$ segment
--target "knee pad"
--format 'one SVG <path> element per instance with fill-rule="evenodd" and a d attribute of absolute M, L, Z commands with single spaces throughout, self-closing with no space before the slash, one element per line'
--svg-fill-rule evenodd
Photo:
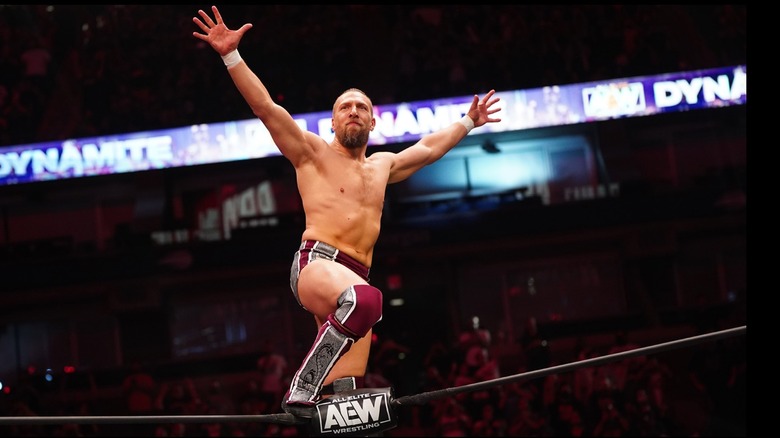
<path fill-rule="evenodd" d="M 382 319 L 382 310 L 383 296 L 380 290 L 370 285 L 364 284 L 350 286 L 340 295 L 337 302 L 338 306 L 336 312 L 328 316 L 328 320 L 337 329 L 354 340 L 361 338 L 378 322 Z"/>

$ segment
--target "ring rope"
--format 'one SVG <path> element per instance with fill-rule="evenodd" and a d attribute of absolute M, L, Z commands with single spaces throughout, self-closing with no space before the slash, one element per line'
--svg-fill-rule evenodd
<path fill-rule="evenodd" d="M 552 374 L 570 371 L 575 369 L 603 364 L 625 358 L 645 355 L 651 353 L 680 348 L 705 341 L 712 341 L 738 335 L 746 332 L 746 325 L 716 332 L 709 333 L 654 345 L 582 360 L 565 364 L 559 365 L 475 383 L 426 392 L 414 395 L 400 397 L 393 400 L 392 404 L 397 406 L 406 405 L 422 405 L 432 400 L 467 392 L 489 388 L 503 384 L 542 377 Z"/>
<path fill-rule="evenodd" d="M 27 424 L 43 425 L 56 424 L 125 424 L 168 423 L 227 423 L 234 422 L 238 423 L 255 422 L 270 423 L 290 425 L 300 425 L 309 423 L 309 419 L 298 417 L 288 413 L 278 413 L 276 414 L 248 415 L 147 415 L 125 416 L 18 416 L 0 417 L 0 425 Z"/>
<path fill-rule="evenodd" d="M 594 366 L 626 358 L 675 349 L 707 341 L 713 341 L 746 333 L 746 325 L 733 328 L 621 352 L 498 378 L 485 381 L 411 395 L 392 400 L 391 404 L 396 406 L 422 405 L 432 400 L 467 392 L 489 388 L 503 384 L 542 377 L 552 374 L 566 372 L 585 367 Z M 14 416 L 0 417 L 0 425 L 10 425 L 33 424 L 39 425 L 56 424 L 128 424 L 151 423 L 196 423 L 253 422 L 272 423 L 290 425 L 303 425 L 309 423 L 309 419 L 297 417 L 286 412 L 276 414 L 250 415 L 199 415 L 115 416 Z"/>

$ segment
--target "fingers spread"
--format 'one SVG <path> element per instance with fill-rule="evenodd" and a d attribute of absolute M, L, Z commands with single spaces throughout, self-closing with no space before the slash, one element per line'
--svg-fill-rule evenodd
<path fill-rule="evenodd" d="M 211 27 L 215 26 L 215 24 L 211 17 L 202 10 L 197 11 L 201 17 L 202 17 L 204 22 L 209 26 L 207 27 Z"/>
<path fill-rule="evenodd" d="M 217 21 L 217 23 L 223 23 L 223 20 L 216 6 L 212 6 L 212 10 Z"/>
<path fill-rule="evenodd" d="M 202 30 L 207 33 L 208 32 L 208 28 L 201 20 L 196 17 L 193 17 L 193 22 Z"/>

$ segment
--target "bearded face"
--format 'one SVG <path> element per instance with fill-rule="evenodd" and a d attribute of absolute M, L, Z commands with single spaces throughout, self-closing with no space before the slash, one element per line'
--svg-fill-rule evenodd
<path fill-rule="evenodd" d="M 343 147 L 353 150 L 362 148 L 367 145 L 370 133 L 374 126 L 375 122 L 373 115 L 373 107 L 371 101 L 362 91 L 353 88 L 346 91 L 338 98 L 334 104 L 333 113 L 333 126 L 337 140 Z"/>
<path fill-rule="evenodd" d="M 359 128 L 350 125 L 350 129 L 346 129 L 342 131 L 338 137 L 340 144 L 349 149 L 359 149 L 368 143 L 370 133 L 369 129 L 363 127 Z"/>

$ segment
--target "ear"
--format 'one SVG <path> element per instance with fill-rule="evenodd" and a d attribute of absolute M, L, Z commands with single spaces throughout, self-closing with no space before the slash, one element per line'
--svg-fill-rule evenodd
<path fill-rule="evenodd" d="M 370 131 L 373 131 L 376 125 L 376 118 L 374 115 L 371 120 L 371 124 Z"/>
<path fill-rule="evenodd" d="M 335 133 L 335 122 L 333 117 L 331 120 L 331 132 L 334 133 Z"/>

